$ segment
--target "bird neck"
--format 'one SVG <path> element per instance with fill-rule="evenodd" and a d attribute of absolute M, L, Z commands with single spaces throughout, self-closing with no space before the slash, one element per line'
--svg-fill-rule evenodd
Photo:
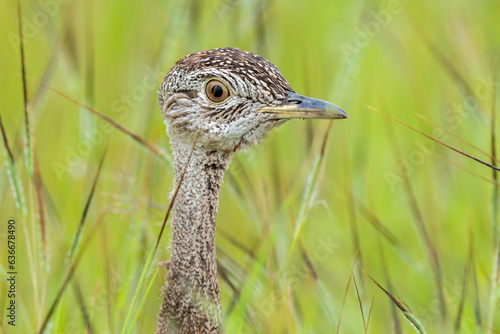
<path fill-rule="evenodd" d="M 224 174 L 234 153 L 230 152 L 209 151 L 199 148 L 193 150 L 188 167 L 185 169 L 192 147 L 180 144 L 172 143 L 174 155 L 175 189 L 180 185 L 178 192 L 173 205 L 171 227 L 172 232 L 170 249 L 171 257 L 168 263 L 168 271 L 167 280 L 164 290 L 162 311 L 160 317 L 164 314 L 164 326 L 171 329 L 164 332 L 187 333 L 205 333 L 204 328 L 213 328 L 215 333 L 220 333 L 222 314 L 220 300 L 220 292 L 217 275 L 217 267 L 215 241 L 216 217 L 218 210 L 219 196 Z"/>

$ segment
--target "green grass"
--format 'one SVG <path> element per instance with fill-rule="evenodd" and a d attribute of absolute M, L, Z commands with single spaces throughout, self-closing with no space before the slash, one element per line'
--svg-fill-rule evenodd
<path fill-rule="evenodd" d="M 258 53 L 277 65 L 296 92 L 334 102 L 346 110 L 351 118 L 341 121 L 291 121 L 269 134 L 262 144 L 235 155 L 222 188 L 216 234 L 225 325 L 231 333 L 333 333 L 358 333 L 413 333 L 417 332 L 438 333 L 481 333 L 500 332 L 498 255 L 499 251 L 498 183 L 495 171 L 378 114 L 372 107 L 450 146 L 496 166 L 495 150 L 498 103 L 497 63 L 500 52 L 499 4 L 494 1 L 286 1 L 244 0 L 192 1 L 60 1 L 29 2 L 21 0 L 27 99 L 24 99 L 16 1 L 1 2 L 4 15 L 1 21 L 0 113 L 5 133 L 0 178 L 2 222 L 0 232 L 0 333 L 36 333 L 50 312 L 46 333 L 79 333 L 89 329 L 97 333 L 152 333 L 155 328 L 161 289 L 166 272 L 158 263 L 168 259 L 169 224 L 165 229 L 154 258 L 150 259 L 167 211 L 173 178 L 169 142 L 157 102 L 157 89 L 170 66 L 183 55 L 206 48 L 232 46 Z M 17 223 L 17 325 L 14 330 L 6 321 L 7 219 Z M 84 221 L 80 223 L 98 166 L 107 146 L 106 158 Z M 49 312 L 58 294 L 62 294 L 53 311 Z M 72 246 L 77 234 L 80 246 Z"/>

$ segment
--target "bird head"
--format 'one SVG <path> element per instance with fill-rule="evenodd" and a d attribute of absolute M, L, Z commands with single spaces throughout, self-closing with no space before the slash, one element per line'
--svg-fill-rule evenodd
<path fill-rule="evenodd" d="M 221 48 L 210 50 L 205 50 L 182 57 L 168 72 L 159 91 L 159 103 L 165 122 L 171 140 L 180 140 L 189 146 L 197 137 L 197 146 L 210 150 L 227 150 L 245 149 L 260 142 L 270 130 L 290 119 L 339 119 L 349 117 L 340 107 L 328 102 L 300 95 L 294 92 L 277 67 L 264 58 L 252 53 L 233 48 Z"/>

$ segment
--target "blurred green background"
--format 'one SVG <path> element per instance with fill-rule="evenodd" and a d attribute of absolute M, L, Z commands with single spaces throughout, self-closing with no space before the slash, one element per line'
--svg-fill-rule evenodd
<path fill-rule="evenodd" d="M 349 119 L 332 123 L 325 121 L 291 121 L 270 133 L 261 145 L 237 153 L 226 176 L 221 195 L 216 236 L 225 324 L 228 333 L 411 333 L 415 330 L 369 275 L 406 305 L 429 333 L 489 333 L 488 328 L 500 331 L 500 313 L 498 309 L 498 189 L 492 170 L 390 120 L 367 107 L 373 107 L 480 159 L 491 163 L 493 118 L 500 79 L 494 79 L 500 46 L 500 2 L 491 0 L 467 1 L 296 1 L 274 0 L 83 1 L 61 0 L 21 1 L 31 133 L 36 145 L 27 150 L 16 1 L 1 0 L 0 112 L 15 164 L 10 166 L 5 146 L 0 180 L 2 221 L 0 233 L 1 274 L 0 297 L 1 332 L 38 332 L 76 259 L 81 259 L 49 321 L 46 333 L 151 333 L 155 329 L 165 271 L 157 265 L 168 258 L 169 225 L 142 288 L 137 289 L 142 272 L 159 233 L 169 200 L 173 176 L 170 161 L 137 144 L 134 140 L 80 106 L 39 85 L 40 81 L 95 109 L 170 155 L 169 142 L 157 102 L 157 89 L 172 63 L 187 54 L 203 49 L 232 46 L 260 54 L 275 64 L 298 93 L 335 102 L 349 112 Z M 7 324 L 7 218 L 17 220 L 17 322 L 15 330 Z M 46 232 L 44 248 L 35 176 L 30 176 L 29 152 L 36 153 Z M 105 146 L 107 153 L 87 216 L 80 222 Z M 21 184 L 24 203 L 17 207 L 12 183 Z M 321 147 L 327 132 L 326 150 L 321 156 Z"/>

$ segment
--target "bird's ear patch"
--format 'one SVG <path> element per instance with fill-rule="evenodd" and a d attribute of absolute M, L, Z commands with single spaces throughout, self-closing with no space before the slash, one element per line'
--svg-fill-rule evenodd
<path fill-rule="evenodd" d="M 233 152 L 237 152 L 235 151 L 241 146 L 243 139 L 243 137 L 238 143 L 238 144 L 234 146 L 233 151 Z"/>

